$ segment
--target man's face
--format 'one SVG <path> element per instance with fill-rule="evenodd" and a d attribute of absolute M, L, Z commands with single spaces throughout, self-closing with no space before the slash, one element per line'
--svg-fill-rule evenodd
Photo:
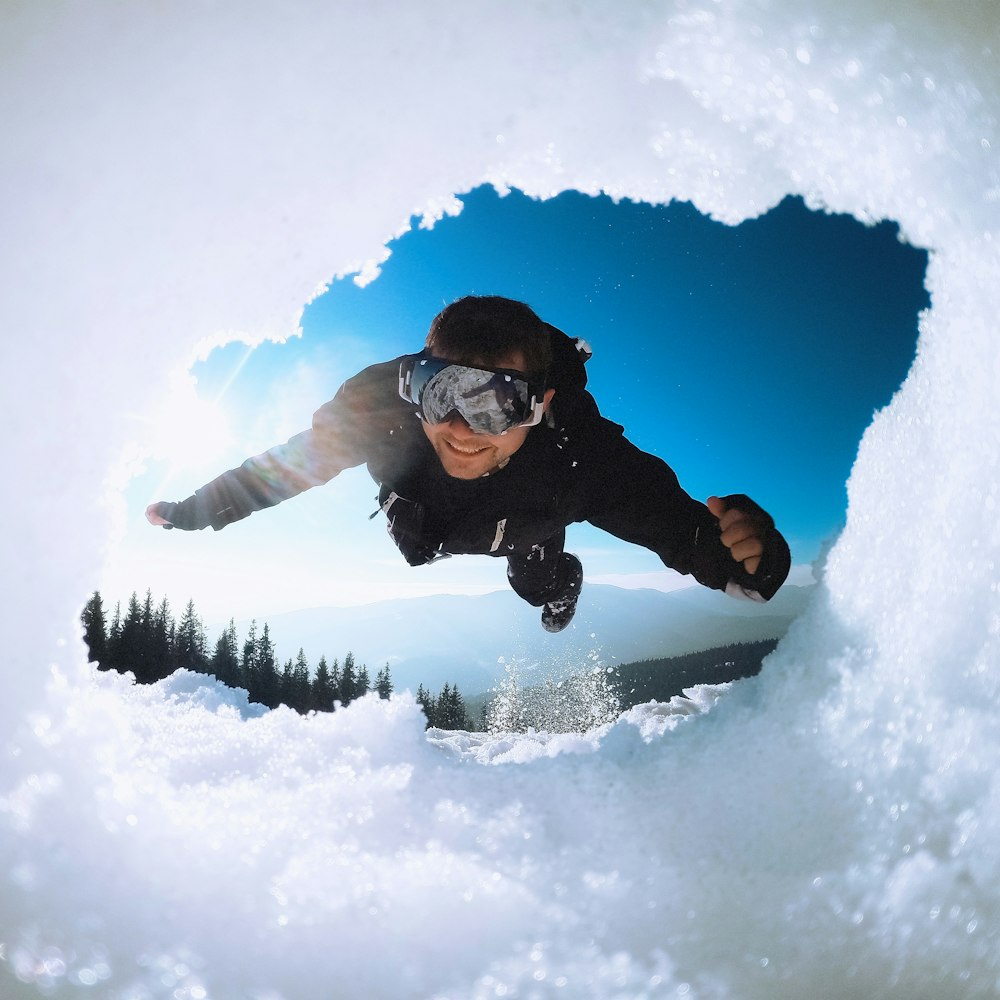
<path fill-rule="evenodd" d="M 531 427 L 516 427 L 499 436 L 474 432 L 456 412 L 448 420 L 437 425 L 422 421 L 424 431 L 447 474 L 458 479 L 473 480 L 493 472 L 504 466 L 513 454 L 524 444 Z M 519 353 L 490 366 L 525 372 L 524 359 Z M 555 392 L 550 389 L 545 392 L 544 401 L 547 408 Z"/>

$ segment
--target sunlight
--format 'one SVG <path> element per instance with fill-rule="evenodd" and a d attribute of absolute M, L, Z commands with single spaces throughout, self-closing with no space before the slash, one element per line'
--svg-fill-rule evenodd
<path fill-rule="evenodd" d="M 233 432 L 230 415 L 220 398 L 213 400 L 202 399 L 198 394 L 196 379 L 188 372 L 177 372 L 169 378 L 165 393 L 154 404 L 149 418 L 151 425 L 148 441 L 149 458 L 166 463 L 169 471 L 180 468 L 197 469 L 210 466 L 219 461 L 233 441 Z"/>

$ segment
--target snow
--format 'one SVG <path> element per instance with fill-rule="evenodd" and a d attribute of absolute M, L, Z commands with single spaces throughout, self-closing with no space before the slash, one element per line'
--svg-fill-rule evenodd
<path fill-rule="evenodd" d="M 269 1000 L 318 998 L 983 997 L 1000 993 L 1000 588 L 997 576 L 1000 342 L 997 18 L 991 0 L 897 4 L 867 0 L 663 0 L 632 4 L 339 3 L 122 5 L 8 4 L 0 69 L 3 339 L 5 644 L 0 734 L 0 995 Z M 544 196 L 570 188 L 659 201 L 682 197 L 729 223 L 764 212 L 787 193 L 863 219 L 897 219 L 905 238 L 932 251 L 917 360 L 904 386 L 864 435 L 849 486 L 850 513 L 814 602 L 755 679 L 694 699 L 699 710 L 680 716 L 650 707 L 589 734 L 467 740 L 430 734 L 411 699 L 364 700 L 328 717 L 261 714 L 231 693 L 184 676 L 150 689 L 90 673 L 78 634 L 78 613 L 125 513 L 114 499 L 123 451 L 146 432 L 146 404 L 203 341 L 292 335 L 301 305 L 336 272 L 374 277 L 386 243 L 414 215 L 455 211 L 453 197 L 485 180 Z"/>

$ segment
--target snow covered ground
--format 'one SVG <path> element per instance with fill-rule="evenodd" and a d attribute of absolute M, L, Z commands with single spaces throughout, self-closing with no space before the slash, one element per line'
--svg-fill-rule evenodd
<path fill-rule="evenodd" d="M 1000 994 L 1000 589 L 998 582 L 1000 223 L 1000 23 L 992 0 L 899 4 L 869 0 L 650 0 L 633 4 L 339 3 L 54 3 L 6 6 L 0 78 L 3 295 L 0 299 L 6 592 L 0 739 L 0 997 L 306 1000 L 310 998 L 985 997 Z M 763 212 L 787 193 L 866 219 L 895 218 L 907 239 L 932 250 L 918 357 L 905 385 L 864 436 L 851 480 L 849 518 L 814 602 L 758 676 L 683 716 L 648 707 L 588 736 L 462 739 L 427 733 L 412 701 L 367 699 L 331 716 L 262 715 L 188 674 L 145 690 L 86 668 L 77 614 L 123 512 L 103 499 L 129 443 L 143 440 L 148 401 L 204 337 L 288 335 L 302 304 L 333 272 L 373 274 L 386 242 L 413 213 L 449 211 L 453 196 L 487 179 L 542 196 L 569 188 L 661 201 L 681 197 L 728 222 Z"/>

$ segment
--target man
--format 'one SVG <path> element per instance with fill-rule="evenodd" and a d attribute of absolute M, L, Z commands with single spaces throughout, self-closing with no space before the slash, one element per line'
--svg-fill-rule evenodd
<path fill-rule="evenodd" d="M 583 520 L 655 552 L 667 566 L 732 595 L 768 601 L 783 583 L 790 567 L 789 549 L 767 513 L 745 496 L 711 497 L 705 506 L 684 493 L 670 467 L 625 440 L 622 427 L 602 417 L 586 386 L 587 347 L 540 320 L 527 305 L 497 296 L 468 296 L 448 306 L 433 320 L 423 352 L 369 367 L 345 383 L 333 399 L 315 413 L 311 429 L 223 474 L 180 503 L 156 502 L 145 513 L 152 524 L 189 530 L 224 526 L 326 482 L 345 469 L 365 463 L 380 488 L 379 501 L 393 539 L 410 565 L 422 565 L 447 555 L 479 553 L 506 557 L 510 586 L 527 602 L 542 609 L 542 625 L 549 632 L 560 632 L 573 618 L 584 575 L 579 559 L 563 551 L 566 525 Z"/>

